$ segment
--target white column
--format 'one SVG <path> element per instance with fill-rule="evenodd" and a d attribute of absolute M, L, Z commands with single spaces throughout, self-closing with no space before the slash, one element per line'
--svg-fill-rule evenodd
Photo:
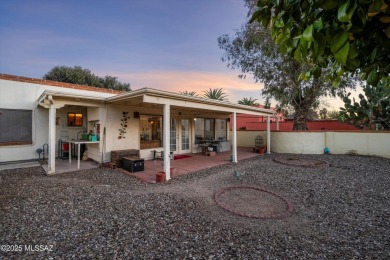
<path fill-rule="evenodd" d="M 56 122 L 56 108 L 54 105 L 50 105 L 49 110 L 49 129 L 48 144 L 49 148 L 48 157 L 48 174 L 52 174 L 55 173 L 55 158 L 56 130 L 55 124 Z"/>
<path fill-rule="evenodd" d="M 163 139 L 164 159 L 163 157 L 164 163 L 164 171 L 166 175 L 166 180 L 170 180 L 170 106 L 169 104 L 165 104 L 163 110 Z"/>
<path fill-rule="evenodd" d="M 276 120 L 276 130 L 279 131 L 279 117 L 277 116 L 275 116 Z"/>
<path fill-rule="evenodd" d="M 270 136 L 270 116 L 267 116 L 267 153 L 270 154 L 270 147 L 271 143 Z"/>
<path fill-rule="evenodd" d="M 233 152 L 232 150 L 233 158 L 233 162 L 236 163 L 237 163 L 237 142 L 236 125 L 236 112 L 233 112 L 232 121 L 232 146 Z"/>

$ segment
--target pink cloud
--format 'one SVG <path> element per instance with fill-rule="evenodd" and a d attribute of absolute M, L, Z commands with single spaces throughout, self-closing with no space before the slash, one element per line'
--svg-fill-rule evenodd
<path fill-rule="evenodd" d="M 262 83 L 256 83 L 250 79 L 241 79 L 232 73 L 213 72 L 191 71 L 143 71 L 141 72 L 118 73 L 116 72 L 104 72 L 103 75 L 108 75 L 117 76 L 120 81 L 126 82 L 130 82 L 132 89 L 134 90 L 146 87 L 164 90 L 172 92 L 189 91 L 194 91 L 201 95 L 205 91 L 209 89 L 222 88 L 228 96 L 229 101 L 235 103 L 240 99 L 244 97 L 252 97 L 260 99 L 260 92 L 263 85 Z"/>

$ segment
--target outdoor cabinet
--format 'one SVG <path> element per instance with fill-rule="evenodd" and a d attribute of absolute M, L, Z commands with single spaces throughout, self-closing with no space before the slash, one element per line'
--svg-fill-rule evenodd
<path fill-rule="evenodd" d="M 124 157 L 123 159 L 122 157 L 123 165 L 123 169 L 124 169 L 129 172 L 135 172 L 144 171 L 144 159 L 140 159 L 139 157 Z"/>

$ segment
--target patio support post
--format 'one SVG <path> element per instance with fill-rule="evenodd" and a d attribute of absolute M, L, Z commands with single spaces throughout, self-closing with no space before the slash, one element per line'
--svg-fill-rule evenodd
<path fill-rule="evenodd" d="M 270 116 L 267 116 L 267 153 L 270 154 L 270 146 L 271 142 L 270 138 L 271 140 L 270 133 Z"/>
<path fill-rule="evenodd" d="M 56 129 L 55 125 L 56 119 L 56 108 L 54 104 L 51 104 L 49 108 L 49 126 L 48 147 L 48 169 L 47 174 L 51 174 L 55 173 L 55 149 Z"/>
<path fill-rule="evenodd" d="M 164 171 L 166 175 L 166 180 L 170 180 L 170 105 L 168 104 L 164 104 L 163 111 L 163 141 L 164 159 L 163 157 L 164 163 Z"/>
<path fill-rule="evenodd" d="M 276 120 L 276 130 L 279 131 L 279 117 L 277 116 L 275 116 Z"/>
<path fill-rule="evenodd" d="M 233 158 L 233 162 L 236 163 L 237 163 L 237 142 L 236 125 L 236 113 L 234 110 L 232 118 L 232 147 L 233 151 L 232 152 Z"/>

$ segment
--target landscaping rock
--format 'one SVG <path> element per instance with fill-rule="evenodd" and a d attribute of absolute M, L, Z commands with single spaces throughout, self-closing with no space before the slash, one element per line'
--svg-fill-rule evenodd
<path fill-rule="evenodd" d="M 390 175 L 390 160 L 378 157 L 369 157 L 346 155 L 292 155 L 270 154 L 207 169 L 175 178 L 159 185 L 143 183 L 134 178 L 111 169 L 103 168 L 46 176 L 41 167 L 0 171 L 0 259 L 64 259 L 68 258 L 125 259 L 206 259 L 257 259 L 261 258 L 278 259 L 319 259 L 390 259 Z M 290 217 L 280 219 L 254 219 L 237 216 L 217 206 L 214 200 L 214 193 L 226 186 L 249 185 L 273 191 L 289 199 L 295 207 Z M 279 164 L 272 160 L 277 157 L 288 158 L 292 156 L 310 160 L 326 161 L 330 167 L 306 168 Z M 51 246 L 51 250 L 33 251 L 36 245 Z"/>

